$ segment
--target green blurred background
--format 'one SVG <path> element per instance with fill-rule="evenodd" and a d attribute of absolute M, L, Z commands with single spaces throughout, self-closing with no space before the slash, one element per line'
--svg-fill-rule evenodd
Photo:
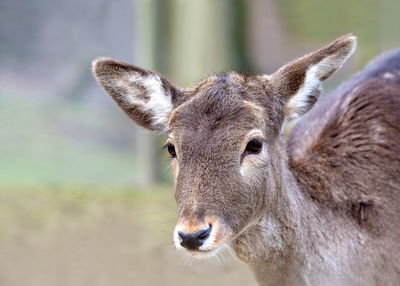
<path fill-rule="evenodd" d="M 376 55 L 400 44 L 400 0 L 339 0 L 333 1 L 311 0 L 306 1 L 286 0 L 167 0 L 163 1 L 125 0 L 56 1 L 52 0 L 0 0 L 0 286 L 65 285 L 174 285 L 181 283 L 192 285 L 256 285 L 247 267 L 226 255 L 217 258 L 210 262 L 194 262 L 174 253 L 171 237 L 176 218 L 168 156 L 160 149 L 164 139 L 135 126 L 95 82 L 90 72 L 91 60 L 98 56 L 113 57 L 164 73 L 172 81 L 184 88 L 212 73 L 231 70 L 255 73 L 271 73 L 288 61 L 320 47 L 341 35 L 351 32 L 357 36 L 359 45 L 355 55 L 325 86 L 326 93 L 361 68 Z"/>

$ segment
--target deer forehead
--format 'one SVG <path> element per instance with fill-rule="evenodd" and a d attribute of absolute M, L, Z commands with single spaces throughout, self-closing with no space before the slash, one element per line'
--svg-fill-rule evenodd
<path fill-rule="evenodd" d="M 262 108 L 251 102 L 242 98 L 236 94 L 226 94 L 223 92 L 211 93 L 197 95 L 193 99 L 178 107 L 172 112 L 169 124 L 169 138 L 178 145 L 194 145 L 203 147 L 211 145 L 216 146 L 228 146 L 232 145 L 236 146 L 242 142 L 250 131 L 255 129 L 262 130 L 264 126 L 264 121 Z"/>
<path fill-rule="evenodd" d="M 240 73 L 233 71 L 228 72 L 210 76 L 204 80 L 198 83 L 187 89 L 187 91 L 194 93 L 198 93 L 206 90 L 212 88 L 225 84 L 225 87 L 233 87 L 245 89 L 245 88 L 260 82 L 258 77 L 247 74 Z"/>
<path fill-rule="evenodd" d="M 264 121 L 263 107 L 258 103 L 257 98 L 263 97 L 266 92 L 265 86 L 259 77 L 241 74 L 234 72 L 231 72 L 219 75 L 214 75 L 187 90 L 187 95 L 190 99 L 177 107 L 172 111 L 169 120 L 169 127 L 170 133 L 178 133 L 183 129 L 190 129 L 198 131 L 202 128 L 211 132 L 220 129 L 228 129 L 232 128 L 249 129 L 259 127 Z"/>

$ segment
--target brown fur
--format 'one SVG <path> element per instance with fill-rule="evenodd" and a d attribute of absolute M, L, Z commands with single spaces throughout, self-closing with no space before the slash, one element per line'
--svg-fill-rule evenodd
<path fill-rule="evenodd" d="M 285 66 L 271 76 L 253 76 L 232 72 L 213 76 L 184 91 L 175 87 L 160 75 L 134 66 L 107 59 L 97 60 L 94 65 L 95 76 L 117 102 L 138 124 L 153 130 L 167 130 L 169 143 L 175 146 L 176 156 L 173 160 L 175 195 L 178 207 L 178 218 L 175 242 L 178 247 L 177 229 L 192 233 L 211 225 L 214 238 L 205 249 L 189 251 L 192 255 L 209 254 L 225 245 L 230 246 L 239 258 L 252 268 L 260 285 L 396 285 L 400 283 L 400 248 L 398 238 L 400 234 L 399 204 L 400 196 L 400 53 L 388 59 L 399 64 L 386 69 L 381 62 L 369 68 L 317 104 L 294 128 L 286 144 L 280 135 L 282 124 L 296 113 L 301 115 L 311 109 L 321 92 L 320 83 L 340 67 L 354 49 L 356 39 L 345 35 L 318 51 L 305 56 Z M 245 154 L 247 142 L 256 138 L 263 141 L 260 154 Z M 157 95 L 147 86 L 149 76 L 159 76 L 161 84 Z M 162 101 L 169 100 L 172 105 L 171 110 L 167 112 L 151 100 L 152 96 Z M 167 123 L 156 117 L 158 108 L 166 117 Z M 135 73 L 143 75 L 132 81 L 125 79 Z"/>

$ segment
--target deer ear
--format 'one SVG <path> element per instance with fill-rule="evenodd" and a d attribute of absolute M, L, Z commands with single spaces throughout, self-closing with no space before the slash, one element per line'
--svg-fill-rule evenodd
<path fill-rule="evenodd" d="M 168 121 L 176 99 L 181 90 L 170 83 L 160 74 L 125 63 L 107 58 L 98 58 L 93 61 L 93 73 L 96 79 L 99 83 L 111 96 L 124 111 L 138 124 L 148 129 L 162 133 L 168 132 Z"/>
<path fill-rule="evenodd" d="M 307 55 L 288 64 L 280 69 L 270 77 L 271 82 L 283 101 L 285 114 L 285 120 L 288 121 L 298 118 L 311 109 L 319 97 L 322 91 L 322 82 L 329 77 L 338 69 L 339 69 L 355 50 L 356 46 L 356 38 L 350 34 L 337 39 L 325 47 L 317 51 Z"/>

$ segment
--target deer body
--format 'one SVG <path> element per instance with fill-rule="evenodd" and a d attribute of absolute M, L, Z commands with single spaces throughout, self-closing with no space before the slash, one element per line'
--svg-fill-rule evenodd
<path fill-rule="evenodd" d="M 176 248 L 198 258 L 213 255 L 225 246 L 232 248 L 238 257 L 251 267 L 260 285 L 398 285 L 400 281 L 400 128 L 400 51 L 383 56 L 322 100 L 312 109 L 321 92 L 321 83 L 343 64 L 355 48 L 355 37 L 345 35 L 318 51 L 305 56 L 285 66 L 272 75 L 250 76 L 234 72 L 213 76 L 186 90 L 175 87 L 159 74 L 110 59 L 99 59 L 94 64 L 94 73 L 99 82 L 130 117 L 142 126 L 168 135 L 166 146 L 172 157 L 178 215 L 174 238 Z M 294 127 L 287 141 L 280 137 L 282 126 L 287 122 L 306 114 Z"/>

